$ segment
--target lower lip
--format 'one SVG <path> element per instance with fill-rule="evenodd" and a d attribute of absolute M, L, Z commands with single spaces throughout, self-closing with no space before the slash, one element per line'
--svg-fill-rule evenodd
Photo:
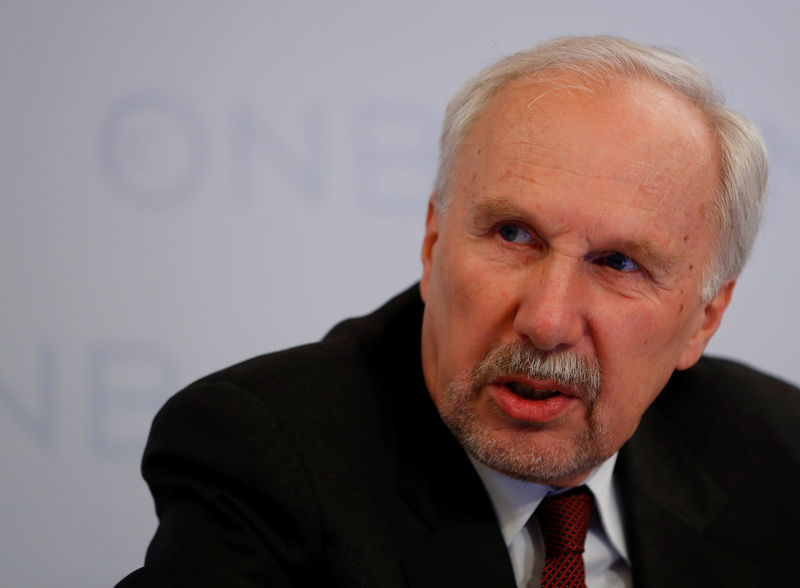
<path fill-rule="evenodd" d="M 541 400 L 535 400 L 524 398 L 514 393 L 506 385 L 491 385 L 489 392 L 491 397 L 500 410 L 513 420 L 535 423 L 546 423 L 557 419 L 565 414 L 579 401 L 577 397 L 560 394 L 550 398 Z"/>

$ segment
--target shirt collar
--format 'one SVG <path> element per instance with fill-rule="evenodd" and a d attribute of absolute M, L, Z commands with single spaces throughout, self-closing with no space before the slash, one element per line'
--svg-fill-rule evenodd
<path fill-rule="evenodd" d="M 545 496 L 566 491 L 554 487 L 520 480 L 504 475 L 469 456 L 493 503 L 502 534 L 507 547 L 527 522 Z M 617 452 L 594 470 L 583 483 L 592 491 L 602 527 L 608 540 L 621 557 L 629 562 L 623 531 L 619 500 L 613 481 L 613 472 L 617 457 Z"/>

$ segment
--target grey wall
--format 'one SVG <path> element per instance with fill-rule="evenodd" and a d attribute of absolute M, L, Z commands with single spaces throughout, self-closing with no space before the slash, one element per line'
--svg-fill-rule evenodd
<path fill-rule="evenodd" d="M 152 415 L 167 396 L 192 379 L 245 357 L 318 338 L 339 318 L 368 311 L 417 278 L 425 205 L 433 176 L 438 128 L 447 98 L 465 78 L 493 60 L 542 39 L 564 34 L 615 33 L 688 52 L 706 66 L 734 106 L 751 116 L 765 134 L 772 156 L 772 198 L 762 236 L 711 352 L 745 360 L 796 382 L 800 380 L 794 335 L 800 328 L 795 298 L 800 282 L 795 253 L 800 250 L 797 155 L 800 144 L 797 15 L 794 3 L 686 0 L 655 2 L 623 0 L 385 2 L 163 1 L 2 2 L 0 3 L 0 191 L 0 301 L 0 586 L 108 586 L 139 564 L 156 522 L 147 489 L 138 476 L 138 461 Z"/>

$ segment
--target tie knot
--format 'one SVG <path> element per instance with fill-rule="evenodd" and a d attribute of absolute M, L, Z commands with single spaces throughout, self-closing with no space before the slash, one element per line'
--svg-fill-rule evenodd
<path fill-rule="evenodd" d="M 535 512 L 542 532 L 548 557 L 555 553 L 582 553 L 584 549 L 584 543 L 590 522 L 592 505 L 592 497 L 586 487 L 582 486 L 561 494 L 546 496 Z"/>

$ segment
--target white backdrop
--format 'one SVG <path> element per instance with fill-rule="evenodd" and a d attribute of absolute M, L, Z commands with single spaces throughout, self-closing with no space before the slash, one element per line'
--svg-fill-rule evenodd
<path fill-rule="evenodd" d="M 166 397 L 196 377 L 252 355 L 319 338 L 337 319 L 368 311 L 417 278 L 425 205 L 433 176 L 441 111 L 455 87 L 486 64 L 536 41 L 563 34 L 614 33 L 684 51 L 705 65 L 733 105 L 751 116 L 766 136 L 772 159 L 771 202 L 762 236 L 711 351 L 747 361 L 795 382 L 800 381 L 795 335 L 800 329 L 795 293 L 800 285 L 795 254 L 800 248 L 798 186 L 800 145 L 797 10 L 795 2 L 591 0 L 466 2 L 462 0 L 341 1 L 10 1 L 0 1 L 0 191 L 0 301 L 0 586 L 109 586 L 140 563 L 157 519 L 137 466 L 151 418 Z"/>

